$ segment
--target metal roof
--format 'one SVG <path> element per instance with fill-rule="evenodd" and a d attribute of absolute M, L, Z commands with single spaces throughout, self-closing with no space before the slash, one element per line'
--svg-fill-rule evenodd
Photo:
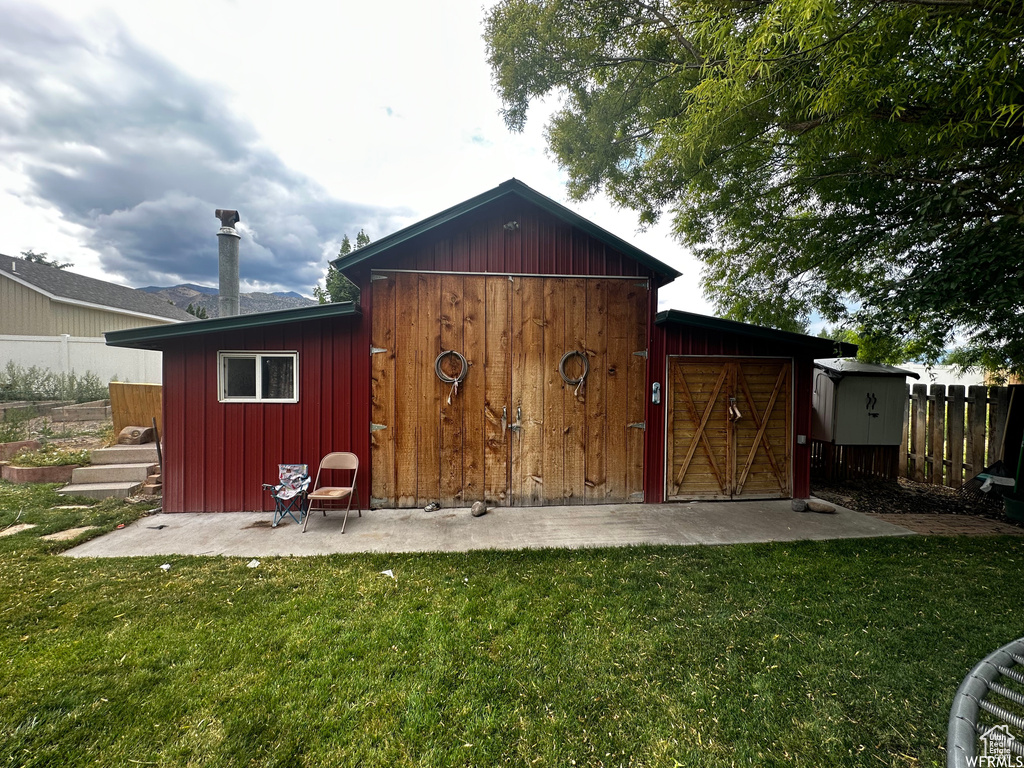
<path fill-rule="evenodd" d="M 856 355 L 857 346 L 824 338 L 774 329 L 711 316 L 671 309 L 657 313 L 655 321 L 658 325 L 666 325 L 678 324 L 698 327 L 721 332 L 732 333 L 800 347 L 815 355 L 839 352 L 843 354 Z"/>
<path fill-rule="evenodd" d="M 497 187 L 371 243 L 333 261 L 334 267 L 343 272 L 394 247 L 450 222 L 500 198 L 513 195 L 532 203 L 559 219 L 583 231 L 607 245 L 670 280 L 680 277 L 682 273 L 549 198 L 537 192 L 513 177 Z"/>
<path fill-rule="evenodd" d="M 825 371 L 830 377 L 837 380 L 845 376 L 855 375 L 860 376 L 887 377 L 911 377 L 916 380 L 921 378 L 918 373 L 887 365 L 862 362 L 853 359 L 833 358 L 815 359 L 815 366 Z"/>
<path fill-rule="evenodd" d="M 352 302 L 340 302 L 313 306 L 221 317 L 177 324 L 113 331 L 105 333 L 106 344 L 110 346 L 159 350 L 166 346 L 166 342 L 206 334 L 242 330 L 259 327 L 348 316 L 361 315 L 360 307 Z"/>
<path fill-rule="evenodd" d="M 194 319 L 192 315 L 160 298 L 136 289 L 84 276 L 62 269 L 0 254 L 0 273 L 9 278 L 58 302 L 155 319 L 165 319 L 180 322 Z"/>

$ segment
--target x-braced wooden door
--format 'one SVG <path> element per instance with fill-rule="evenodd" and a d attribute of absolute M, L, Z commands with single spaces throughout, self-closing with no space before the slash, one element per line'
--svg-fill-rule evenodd
<path fill-rule="evenodd" d="M 666 449 L 666 498 L 670 500 L 753 498 L 787 498 L 791 496 L 792 361 L 788 359 L 670 357 L 668 363 L 668 387 Z"/>
<path fill-rule="evenodd" d="M 647 282 L 634 278 L 578 278 L 381 272 L 373 274 L 371 459 L 373 504 L 377 506 L 421 506 L 436 500 L 443 506 L 466 505 L 480 499 L 499 505 L 602 503 L 642 499 L 646 348 Z M 457 379 L 464 366 L 456 355 L 439 356 L 452 349 L 465 359 L 465 376 L 457 387 L 442 382 L 438 374 Z"/>

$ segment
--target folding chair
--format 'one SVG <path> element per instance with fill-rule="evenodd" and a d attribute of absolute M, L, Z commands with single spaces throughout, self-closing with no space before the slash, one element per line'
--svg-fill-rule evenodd
<path fill-rule="evenodd" d="M 272 491 L 272 497 L 275 502 L 275 513 L 272 527 L 276 528 L 285 516 L 291 517 L 297 524 L 303 522 L 303 506 L 306 492 L 310 482 L 307 464 L 280 464 L 279 469 L 279 481 L 277 485 L 263 484 L 263 489 Z"/>
<path fill-rule="evenodd" d="M 328 510 L 338 510 L 342 501 L 346 501 L 345 512 L 341 533 L 344 533 L 354 494 L 358 500 L 358 492 L 356 485 L 359 461 L 355 454 L 347 452 L 332 452 L 323 457 L 312 489 L 307 496 L 309 503 L 303 527 L 305 533 L 309 518 L 314 511 L 321 511 L 325 517 Z M 352 471 L 350 485 L 321 486 L 321 480 L 324 470 L 333 471 Z M 361 518 L 361 501 L 356 505 Z"/>

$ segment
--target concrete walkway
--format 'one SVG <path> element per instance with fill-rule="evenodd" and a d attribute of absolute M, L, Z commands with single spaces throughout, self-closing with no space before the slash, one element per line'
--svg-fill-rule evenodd
<path fill-rule="evenodd" d="M 653 505 L 640 504 L 519 508 L 496 508 L 480 518 L 471 517 L 468 508 L 440 510 L 428 513 L 421 510 L 373 510 L 350 516 L 345 534 L 341 534 L 342 514 L 317 515 L 310 520 L 306 534 L 291 519 L 272 529 L 272 512 L 156 514 L 63 553 L 73 557 L 109 557 L 162 555 L 220 555 L 248 557 L 324 555 L 333 553 L 504 550 L 531 548 L 580 548 L 605 546 L 723 544 L 914 535 L 907 529 L 840 507 L 835 514 L 794 513 L 788 500 L 775 501 L 711 502 Z"/>

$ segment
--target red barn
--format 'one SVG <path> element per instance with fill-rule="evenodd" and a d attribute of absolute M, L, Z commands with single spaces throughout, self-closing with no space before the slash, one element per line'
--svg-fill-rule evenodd
<path fill-rule="evenodd" d="M 657 290 L 680 273 L 526 186 L 511 181 L 338 259 L 334 264 L 360 287 L 360 301 L 107 333 L 108 345 L 162 350 L 164 370 L 164 511 L 234 511 L 272 508 L 260 485 L 276 476 L 278 463 L 316 463 L 327 451 L 350 450 L 360 456 L 362 484 L 376 507 L 467 506 L 476 500 L 510 506 L 706 499 L 807 497 L 809 489 L 812 359 L 851 352 L 827 340 L 676 311 L 657 313 Z"/>

